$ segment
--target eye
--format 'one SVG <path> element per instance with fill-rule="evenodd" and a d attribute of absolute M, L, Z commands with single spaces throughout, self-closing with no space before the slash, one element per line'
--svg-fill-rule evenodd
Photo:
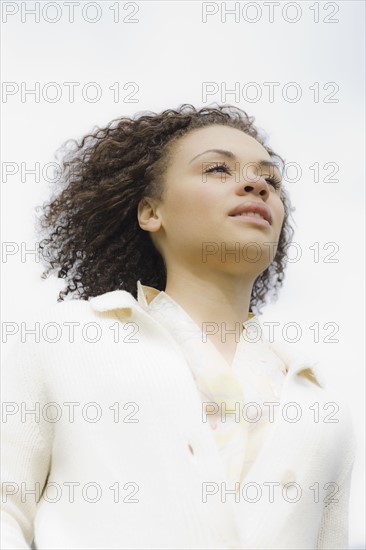
<path fill-rule="evenodd" d="M 224 162 L 218 162 L 211 165 L 209 165 L 204 171 L 204 173 L 217 173 L 215 172 L 221 173 L 225 173 L 229 175 L 231 174 L 231 170 L 229 166 Z"/>
<path fill-rule="evenodd" d="M 274 177 L 274 176 L 270 176 L 266 178 L 266 181 L 271 185 L 277 190 L 279 189 L 281 185 L 281 181 Z"/>

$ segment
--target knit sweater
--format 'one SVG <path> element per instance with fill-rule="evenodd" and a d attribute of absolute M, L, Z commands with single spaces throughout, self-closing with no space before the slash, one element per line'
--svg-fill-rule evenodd
<path fill-rule="evenodd" d="M 195 382 L 182 350 L 166 328 L 148 314 L 131 294 L 125 291 L 112 291 L 88 300 L 67 300 L 34 318 L 35 335 L 24 333 L 30 326 L 23 327 L 2 368 L 2 549 L 28 549 L 34 539 L 37 550 L 64 549 L 292 549 L 347 549 L 349 489 L 355 450 L 355 438 L 349 410 L 341 394 L 321 379 L 320 368 L 290 347 L 267 344 L 288 368 L 279 405 L 273 409 L 273 421 L 269 434 L 239 492 L 229 483 L 221 456 L 208 423 L 202 422 L 202 405 Z"/>
<path fill-rule="evenodd" d="M 285 363 L 263 342 L 262 328 L 255 314 L 249 313 L 248 318 L 230 335 L 236 344 L 236 351 L 230 366 L 210 341 L 204 331 L 172 297 L 163 291 L 143 285 L 137 282 L 137 298 L 139 303 L 150 315 L 167 329 L 180 346 L 191 369 L 202 403 L 202 422 L 209 422 L 226 468 L 227 476 L 231 486 L 243 482 L 261 448 L 271 427 L 269 406 L 263 405 L 270 401 L 278 403 L 285 377 L 287 373 Z M 209 324 L 209 332 L 219 331 L 218 327 Z M 235 487 L 240 490 L 239 484 Z"/>

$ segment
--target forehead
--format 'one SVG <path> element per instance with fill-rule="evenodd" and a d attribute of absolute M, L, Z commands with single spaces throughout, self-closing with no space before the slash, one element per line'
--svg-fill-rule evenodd
<path fill-rule="evenodd" d="M 263 146 L 256 140 L 242 131 L 231 127 L 220 125 L 214 125 L 192 130 L 177 141 L 174 148 L 174 156 L 177 161 L 189 162 L 194 156 L 209 149 L 222 149 L 231 151 L 240 159 L 251 161 L 258 159 L 263 159 L 272 160 L 269 154 Z"/>

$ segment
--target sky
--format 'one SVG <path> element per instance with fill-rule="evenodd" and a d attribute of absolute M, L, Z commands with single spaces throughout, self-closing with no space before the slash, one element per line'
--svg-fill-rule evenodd
<path fill-rule="evenodd" d="M 296 323 L 302 330 L 298 345 L 319 360 L 321 367 L 334 384 L 345 392 L 350 404 L 358 438 L 359 448 L 353 478 L 350 514 L 350 548 L 363 548 L 364 422 L 364 235 L 365 3 L 361 1 L 315 2 L 155 2 L 2 2 L 2 104 L 2 213 L 2 320 L 18 321 L 36 308 L 54 304 L 63 282 L 54 278 L 43 281 L 40 277 L 42 267 L 33 251 L 35 245 L 34 224 L 35 208 L 48 198 L 56 150 L 69 138 L 78 139 L 98 126 L 103 127 L 113 119 L 143 111 L 159 111 L 189 102 L 198 107 L 223 102 L 238 106 L 254 117 L 257 125 L 267 134 L 270 146 L 287 161 L 285 184 L 295 208 L 295 231 L 293 253 L 278 300 L 265 307 L 261 322 L 280 321 L 279 339 L 287 323 Z"/>

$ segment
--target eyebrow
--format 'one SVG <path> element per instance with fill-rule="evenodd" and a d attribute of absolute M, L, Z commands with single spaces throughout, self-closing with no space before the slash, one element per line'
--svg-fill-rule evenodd
<path fill-rule="evenodd" d="M 220 149 L 211 149 L 203 152 L 193 158 L 189 163 L 190 164 L 199 157 L 208 153 L 216 153 L 231 159 L 235 159 L 236 157 L 231 151 Z M 276 163 L 263 159 L 260 160 L 256 161 L 255 165 L 256 164 L 263 167 L 274 167 L 278 169 L 278 167 Z"/>

